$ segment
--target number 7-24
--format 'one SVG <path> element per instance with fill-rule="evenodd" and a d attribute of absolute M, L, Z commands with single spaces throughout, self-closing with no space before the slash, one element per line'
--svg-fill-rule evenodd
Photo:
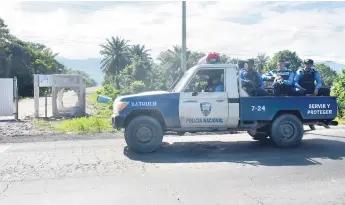
<path fill-rule="evenodd" d="M 251 106 L 252 110 L 253 111 L 257 111 L 262 112 L 263 111 L 264 113 L 265 109 L 265 106 Z"/>

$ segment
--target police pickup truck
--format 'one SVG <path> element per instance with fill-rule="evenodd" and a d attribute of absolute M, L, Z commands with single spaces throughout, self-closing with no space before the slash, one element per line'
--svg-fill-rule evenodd
<path fill-rule="evenodd" d="M 164 134 L 170 131 L 179 133 L 188 132 L 214 132 L 228 130 L 235 130 L 248 131 L 254 140 L 264 140 L 269 137 L 278 147 L 285 148 L 299 145 L 304 134 L 303 124 L 308 125 L 313 124 L 327 126 L 332 125 L 336 126 L 338 122 L 334 121 L 337 113 L 337 104 L 336 97 L 308 96 L 303 97 L 279 96 L 251 97 L 242 86 L 238 76 L 239 71 L 236 64 L 200 64 L 189 69 L 182 77 L 171 92 L 163 91 L 147 92 L 119 97 L 114 100 L 112 120 L 113 127 L 119 129 L 124 128 L 125 141 L 130 149 L 137 152 L 152 152 L 159 148 L 162 142 Z M 218 92 L 208 88 L 209 84 L 219 84 L 223 86 L 223 90 Z"/>

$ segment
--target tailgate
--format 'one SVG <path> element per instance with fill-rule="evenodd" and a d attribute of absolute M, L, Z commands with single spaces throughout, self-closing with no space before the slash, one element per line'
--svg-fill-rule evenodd
<path fill-rule="evenodd" d="M 299 97 L 289 96 L 275 97 L 271 97 L 244 97 L 240 99 L 240 119 L 245 121 L 264 120 L 272 120 L 276 114 L 280 111 L 299 111 L 303 119 L 310 120 L 315 119 L 334 120 L 337 114 L 337 106 L 336 97 L 321 97 L 305 96 Z"/>

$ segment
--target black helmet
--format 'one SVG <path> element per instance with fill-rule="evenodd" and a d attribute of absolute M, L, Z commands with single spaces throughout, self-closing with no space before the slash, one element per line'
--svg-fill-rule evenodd
<path fill-rule="evenodd" d="M 303 61 L 304 63 L 305 64 L 313 65 L 314 63 L 315 62 L 311 59 L 306 59 Z"/>

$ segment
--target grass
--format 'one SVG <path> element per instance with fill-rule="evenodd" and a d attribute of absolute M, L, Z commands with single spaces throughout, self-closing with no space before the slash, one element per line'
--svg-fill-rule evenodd
<path fill-rule="evenodd" d="M 90 133 L 102 133 L 113 132 L 116 130 L 112 127 L 111 120 L 112 119 L 94 116 L 90 116 L 92 117 L 82 117 L 78 118 L 68 119 L 58 122 L 51 122 L 43 120 L 37 120 L 32 123 L 36 125 L 37 126 L 46 129 L 50 130 L 59 131 L 67 133 L 83 134 Z"/>
<path fill-rule="evenodd" d="M 89 97 L 88 95 L 88 100 L 94 103 L 97 103 L 97 99 L 98 95 L 97 91 L 95 92 L 93 92 Z"/>
<path fill-rule="evenodd" d="M 111 124 L 111 120 L 100 117 L 93 116 L 91 117 L 84 117 L 65 120 L 61 122 L 56 124 L 55 129 L 59 131 L 74 133 L 80 134 L 91 133 L 92 133 L 112 132 L 116 130 L 114 130 Z"/>
<path fill-rule="evenodd" d="M 55 130 L 54 126 L 51 122 L 42 120 L 37 120 L 33 121 L 33 124 L 39 127 L 40 127 L 50 130 Z"/>

